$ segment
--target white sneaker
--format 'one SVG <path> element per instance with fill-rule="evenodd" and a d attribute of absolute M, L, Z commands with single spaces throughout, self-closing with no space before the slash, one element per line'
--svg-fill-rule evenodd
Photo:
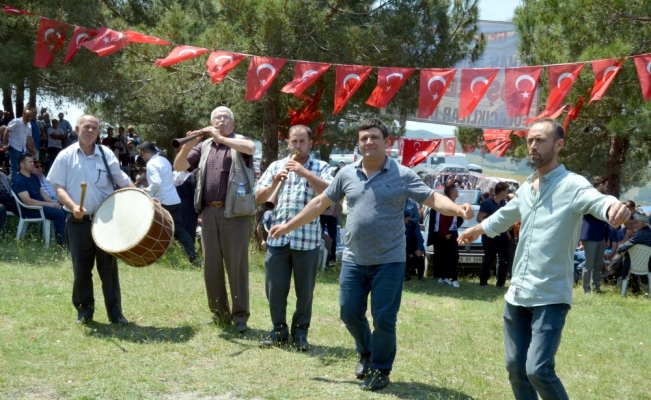
<path fill-rule="evenodd" d="M 458 281 L 456 280 L 455 280 L 451 282 L 451 285 L 455 288 L 460 288 L 460 285 Z"/>
<path fill-rule="evenodd" d="M 451 283 L 447 278 L 445 279 L 439 278 L 438 283 L 444 283 L 450 285 Z"/>

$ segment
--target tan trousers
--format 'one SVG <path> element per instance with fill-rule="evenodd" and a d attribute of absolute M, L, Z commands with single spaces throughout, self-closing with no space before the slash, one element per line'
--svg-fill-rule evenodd
<path fill-rule="evenodd" d="M 247 322 L 250 315 L 249 300 L 249 269 L 248 248 L 251 227 L 250 216 L 224 218 L 224 207 L 204 207 L 202 214 L 202 243 L 204 259 L 204 275 L 209 307 L 211 312 L 217 314 L 226 321 Z M 227 296 L 224 266 L 227 272 L 232 302 L 232 314 Z"/>

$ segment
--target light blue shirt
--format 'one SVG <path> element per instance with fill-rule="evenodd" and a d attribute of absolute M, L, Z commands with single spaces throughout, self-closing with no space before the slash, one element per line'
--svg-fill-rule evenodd
<path fill-rule="evenodd" d="M 535 191 L 533 185 L 534 175 L 530 175 L 516 193 L 515 198 L 481 223 L 483 229 L 489 237 L 494 237 L 507 230 L 518 221 L 522 221 L 519 241 L 515 256 L 510 287 L 505 297 L 507 302 L 514 305 L 529 307 L 553 304 L 571 304 L 573 285 L 573 254 L 579 238 L 583 214 L 590 214 L 599 219 L 607 220 L 608 207 L 619 201 L 614 197 L 601 194 L 583 177 L 565 170 L 565 166 L 561 165 L 552 171 L 540 178 L 539 191 Z"/>

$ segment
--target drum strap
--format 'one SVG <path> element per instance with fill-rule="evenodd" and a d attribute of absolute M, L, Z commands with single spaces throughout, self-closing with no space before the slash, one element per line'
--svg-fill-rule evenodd
<path fill-rule="evenodd" d="M 114 190 L 120 189 L 116 185 L 107 162 L 105 154 L 102 148 L 102 145 L 98 145 L 105 166 L 106 168 L 108 177 Z"/>

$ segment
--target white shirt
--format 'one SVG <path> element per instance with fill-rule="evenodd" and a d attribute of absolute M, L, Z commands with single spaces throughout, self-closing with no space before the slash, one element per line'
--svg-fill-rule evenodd
<path fill-rule="evenodd" d="M 59 127 L 55 128 L 51 127 L 47 129 L 48 143 L 48 147 L 57 148 L 61 149 L 62 147 L 62 142 L 60 139 L 56 139 L 51 136 L 54 134 L 63 134 L 63 130 Z"/>
<path fill-rule="evenodd" d="M 56 187 L 57 184 L 63 186 L 68 194 L 75 203 L 79 204 L 81 197 L 81 182 L 87 182 L 87 188 L 84 206 L 87 216 L 95 213 L 102 201 L 114 191 L 107 173 L 98 145 L 96 145 L 94 153 L 87 157 L 77 142 L 60 152 L 53 164 L 46 179 Z M 117 157 L 106 146 L 102 146 L 112 176 L 116 184 L 120 187 L 127 187 L 130 182 L 129 177 L 121 170 Z M 72 211 L 64 207 L 68 212 Z"/>
<path fill-rule="evenodd" d="M 172 167 L 169 161 L 164 157 L 154 154 L 147 162 L 147 177 L 148 187 L 145 189 L 150 196 L 150 197 L 159 199 L 163 205 L 173 205 L 180 204 L 181 201 L 174 185 L 174 181 Z"/>
<path fill-rule="evenodd" d="M 28 136 L 31 136 L 32 131 L 30 122 L 24 123 L 22 117 L 14 119 L 8 124 L 7 128 L 10 132 L 9 138 L 8 145 L 14 149 L 22 152 L 26 146 L 26 140 Z"/>

